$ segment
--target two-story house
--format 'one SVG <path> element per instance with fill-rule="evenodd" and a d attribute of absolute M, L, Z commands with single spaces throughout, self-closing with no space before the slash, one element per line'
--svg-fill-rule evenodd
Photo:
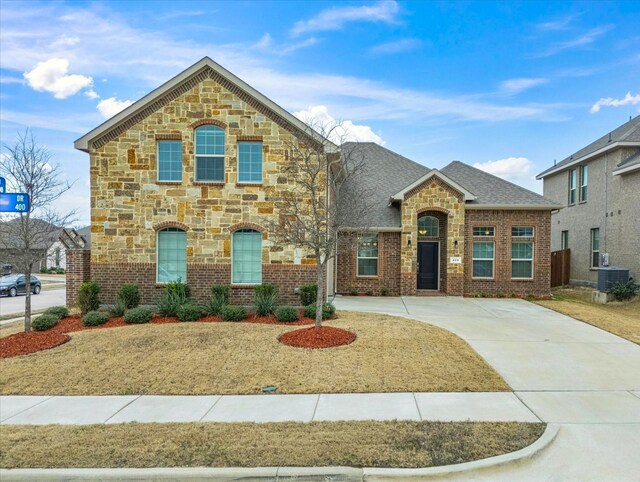
<path fill-rule="evenodd" d="M 233 303 L 251 303 L 253 285 L 269 282 L 277 285 L 283 303 L 298 303 L 294 288 L 315 281 L 315 259 L 294 246 L 280 246 L 273 243 L 265 220 L 279 218 L 283 193 L 291 188 L 285 167 L 290 160 L 290 146 L 319 140 L 315 131 L 209 58 L 203 59 L 76 141 L 75 147 L 90 154 L 91 202 L 91 252 L 70 253 L 68 302 L 73 304 L 77 282 L 90 276 L 101 285 L 103 300 L 111 301 L 122 282 L 139 283 L 144 304 L 153 302 L 166 282 L 181 279 L 191 285 L 197 297 L 207 297 L 211 284 L 230 284 Z M 348 143 L 342 146 L 331 146 L 334 155 L 357 149 L 369 168 L 366 176 L 359 179 L 372 187 L 373 213 L 365 234 L 342 234 L 357 236 L 355 247 L 332 260 L 326 287 L 329 293 L 371 292 L 375 294 L 440 294 L 461 295 L 474 292 L 548 295 L 550 288 L 550 213 L 561 206 L 541 196 L 457 161 L 440 170 L 430 169 L 372 143 Z"/>
<path fill-rule="evenodd" d="M 566 208 L 552 214 L 552 233 L 551 244 L 552 250 L 571 249 L 571 284 L 594 286 L 597 281 L 597 270 L 605 264 L 627 268 L 636 280 L 640 276 L 640 116 L 637 116 L 539 174 L 536 178 L 544 180 L 544 196 L 560 204 L 564 204 Z"/>

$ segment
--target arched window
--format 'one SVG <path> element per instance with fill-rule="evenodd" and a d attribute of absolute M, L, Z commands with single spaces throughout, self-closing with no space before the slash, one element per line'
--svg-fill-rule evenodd
<path fill-rule="evenodd" d="M 187 273 L 186 266 L 186 255 L 187 241 L 186 232 L 178 228 L 173 227 L 169 227 L 158 231 L 157 236 L 157 283 L 167 283 L 179 280 L 185 282 Z"/>
<path fill-rule="evenodd" d="M 224 182 L 224 178 L 225 164 L 224 160 L 225 152 L 225 133 L 223 129 L 214 125 L 205 125 L 195 129 L 195 152 L 196 166 L 195 181 L 201 181 Z"/>
<path fill-rule="evenodd" d="M 250 229 L 239 229 L 233 233 L 232 244 L 232 283 L 239 284 L 260 284 L 262 281 L 262 234 L 256 230 Z"/>
<path fill-rule="evenodd" d="M 418 219 L 418 237 L 439 237 L 439 222 L 437 218 L 433 216 L 423 216 Z"/>

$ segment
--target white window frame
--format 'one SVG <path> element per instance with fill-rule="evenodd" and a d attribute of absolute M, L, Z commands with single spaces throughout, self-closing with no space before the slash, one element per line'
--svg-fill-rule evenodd
<path fill-rule="evenodd" d="M 588 167 L 589 166 L 585 165 L 580 167 L 579 180 L 579 202 L 583 203 L 588 201 Z"/>
<path fill-rule="evenodd" d="M 511 250 L 511 279 L 516 280 L 534 280 L 534 272 L 535 244 L 532 237 L 530 241 L 525 241 L 521 240 L 517 237 L 512 237 Z M 513 261 L 520 262 L 530 262 L 531 266 L 531 277 L 518 277 L 513 275 Z M 514 258 L 513 251 L 513 246 L 516 244 L 531 244 L 531 258 Z"/>
<path fill-rule="evenodd" d="M 486 280 L 490 279 L 494 279 L 495 273 L 495 242 L 487 240 L 472 241 L 472 251 L 471 249 L 472 264 L 471 269 L 472 279 Z M 474 257 L 474 245 L 475 243 L 491 244 L 493 247 L 492 252 L 494 257 L 490 258 L 478 258 Z M 491 272 L 491 276 L 476 276 L 474 273 L 474 261 L 491 261 L 491 265 L 492 269 Z"/>
<path fill-rule="evenodd" d="M 242 228 L 244 229 L 239 229 L 233 232 L 231 236 L 231 284 L 234 285 L 248 286 L 261 285 L 263 280 L 262 263 L 262 251 L 263 247 L 262 233 L 256 229 L 248 228 Z M 256 235 L 260 235 L 261 242 L 260 249 L 260 281 L 256 282 L 236 281 L 234 278 L 234 259 L 235 245 L 234 238 L 236 234 L 243 232 L 244 231 L 252 231 L 256 233 Z"/>
<path fill-rule="evenodd" d="M 156 178 L 157 182 L 164 183 L 182 183 L 183 177 L 183 145 L 181 140 L 176 139 L 174 140 L 168 139 L 166 140 L 157 140 L 156 143 L 157 175 Z M 160 144 L 167 142 L 180 143 L 180 167 L 181 165 L 180 174 L 180 179 L 177 180 L 163 179 L 160 178 L 161 171 L 160 164 Z"/>
<path fill-rule="evenodd" d="M 194 129 L 194 181 L 200 183 L 208 183 L 219 184 L 225 182 L 226 166 L 226 149 L 227 133 L 223 128 L 214 124 L 205 124 Z M 199 129 L 205 128 L 206 127 L 213 127 L 222 131 L 223 133 L 223 154 L 197 154 L 197 133 Z M 198 179 L 198 158 L 206 158 L 211 159 L 222 158 L 222 179 L 218 180 L 204 179 Z"/>
<path fill-rule="evenodd" d="M 264 160 L 263 145 L 262 141 L 239 141 L 237 144 L 237 180 L 238 184 L 262 184 L 264 176 L 263 172 L 264 170 Z M 260 145 L 260 153 L 261 157 L 260 162 L 260 180 L 241 180 L 240 157 L 240 145 Z"/>
<path fill-rule="evenodd" d="M 601 264 L 600 253 L 600 227 L 596 228 L 592 228 L 590 231 L 590 269 L 599 269 Z M 594 235 L 597 231 L 598 237 L 598 250 L 594 249 Z M 598 253 L 598 264 L 597 266 L 593 264 L 594 256 L 595 253 Z"/>
<path fill-rule="evenodd" d="M 377 278 L 379 275 L 379 263 L 380 247 L 379 234 L 378 233 L 374 234 L 367 234 L 358 236 L 357 244 L 356 249 L 356 272 L 358 278 Z M 376 257 L 368 256 L 360 256 L 360 242 L 365 238 L 370 238 L 376 241 Z M 376 275 L 360 275 L 360 266 L 359 259 L 376 259 Z"/>
<path fill-rule="evenodd" d="M 572 205 L 576 204 L 577 200 L 577 170 L 572 168 L 569 172 L 569 176 L 568 185 L 569 189 L 568 194 L 568 205 Z"/>
<path fill-rule="evenodd" d="M 567 249 L 569 249 L 569 232 L 568 230 L 565 230 L 561 231 L 561 248 L 562 250 Z"/>
<path fill-rule="evenodd" d="M 156 266 L 156 284 L 166 284 L 174 282 L 179 280 L 167 281 L 160 281 L 159 278 L 160 265 L 159 260 L 159 241 L 160 233 L 164 231 L 168 231 L 170 229 L 177 229 L 180 231 L 184 232 L 186 237 L 186 231 L 180 228 L 169 226 L 168 228 L 159 229 L 156 233 L 156 246 L 155 250 Z M 186 283 L 187 279 L 188 271 L 186 255 L 185 256 L 185 268 L 184 272 L 185 274 L 184 279 L 179 278 L 181 282 Z M 188 246 L 188 236 L 187 241 L 185 247 L 185 254 Z"/>
<path fill-rule="evenodd" d="M 473 226 L 472 229 L 472 236 L 474 237 L 489 238 L 494 238 L 495 236 L 495 226 L 486 226 L 482 225 L 484 226 Z M 481 229 L 484 231 L 480 234 L 476 234 L 476 229 Z M 490 234 L 486 234 L 486 230 L 491 230 Z"/>

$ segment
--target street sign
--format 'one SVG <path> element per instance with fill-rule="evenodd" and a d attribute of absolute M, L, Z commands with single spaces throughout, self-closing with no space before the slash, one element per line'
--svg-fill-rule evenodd
<path fill-rule="evenodd" d="M 0 194 L 5 193 L 6 189 L 6 180 L 2 177 L 0 177 Z"/>
<path fill-rule="evenodd" d="M 28 212 L 30 207 L 29 204 L 29 195 L 25 193 L 2 193 L 0 196 L 0 212 L 15 212 L 17 213 Z"/>

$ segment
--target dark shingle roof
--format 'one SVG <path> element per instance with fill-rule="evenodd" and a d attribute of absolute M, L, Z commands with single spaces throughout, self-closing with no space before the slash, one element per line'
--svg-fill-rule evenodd
<path fill-rule="evenodd" d="M 75 231 L 79 234 L 83 236 L 86 241 L 86 244 L 84 249 L 90 249 L 91 245 L 91 226 L 85 226 L 87 227 L 80 228 Z"/>
<path fill-rule="evenodd" d="M 367 183 L 366 190 L 369 194 L 371 203 L 379 208 L 372 213 L 368 223 L 372 227 L 401 227 L 400 213 L 397 205 L 389 206 L 389 198 L 428 172 L 430 169 L 379 145 L 371 142 L 346 142 L 341 148 L 343 155 L 364 156 L 366 168 L 366 175 L 358 177 L 361 181 Z M 349 189 L 348 183 L 344 188 Z"/>
<path fill-rule="evenodd" d="M 366 167 L 366 175 L 359 177 L 357 182 L 363 182 L 375 209 L 368 221 L 369 227 L 382 227 L 397 228 L 401 227 L 399 203 L 389 206 L 390 198 L 428 173 L 430 169 L 374 143 L 350 143 L 342 145 L 344 155 L 364 156 Z M 440 171 L 445 176 L 474 194 L 477 198 L 466 205 L 474 205 L 539 207 L 546 209 L 556 206 L 553 202 L 533 192 L 458 161 L 454 161 Z M 349 184 L 344 188 L 349 190 Z"/>
<path fill-rule="evenodd" d="M 639 151 L 625 159 L 618 164 L 617 167 L 620 168 L 627 167 L 640 163 L 640 151 Z"/>
<path fill-rule="evenodd" d="M 605 135 L 544 171 L 536 176 L 539 178 L 543 177 L 551 171 L 556 170 L 577 161 L 583 157 L 616 142 L 631 142 L 640 144 L 640 115 L 639 115 Z"/>
<path fill-rule="evenodd" d="M 475 205 L 479 204 L 494 205 L 539 205 L 543 207 L 552 206 L 556 204 L 540 195 L 524 188 L 476 168 L 459 161 L 454 161 L 440 170 L 441 172 L 476 195 L 476 199 L 468 204 Z"/>

